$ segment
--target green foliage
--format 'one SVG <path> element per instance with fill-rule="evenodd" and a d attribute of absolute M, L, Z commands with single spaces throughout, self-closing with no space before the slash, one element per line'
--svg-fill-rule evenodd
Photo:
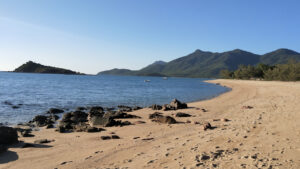
<path fill-rule="evenodd" d="M 296 63 L 298 62 L 291 60 L 286 64 L 278 64 L 274 66 L 271 66 L 263 64 L 259 64 L 255 66 L 247 65 L 249 66 L 241 65 L 240 65 L 238 69 L 234 71 L 224 70 L 221 71 L 221 77 L 223 78 L 244 79 L 259 79 L 270 80 L 291 81 L 299 81 L 300 79 L 300 62 Z"/>

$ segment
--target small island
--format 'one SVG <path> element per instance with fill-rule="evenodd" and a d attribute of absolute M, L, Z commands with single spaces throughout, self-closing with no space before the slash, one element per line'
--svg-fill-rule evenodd
<path fill-rule="evenodd" d="M 41 73 L 56 74 L 60 74 L 77 75 L 84 75 L 83 73 L 77 72 L 71 70 L 60 68 L 50 66 L 46 66 L 38 63 L 36 63 L 32 61 L 29 61 L 14 70 L 13 72 L 28 73 Z"/>

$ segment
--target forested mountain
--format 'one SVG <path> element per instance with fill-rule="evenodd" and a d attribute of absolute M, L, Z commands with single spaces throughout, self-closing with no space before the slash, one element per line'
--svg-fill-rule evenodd
<path fill-rule="evenodd" d="M 294 51 L 287 49 L 280 49 L 263 55 L 259 55 L 249 52 L 238 49 L 230 51 L 221 53 L 213 52 L 209 52 L 205 51 L 197 50 L 190 54 L 168 62 L 157 62 L 150 65 L 140 70 L 133 71 L 126 69 L 114 69 L 98 73 L 101 74 L 126 75 L 162 76 L 189 77 L 219 77 L 220 71 L 224 69 L 231 70 L 236 70 L 239 65 L 256 65 L 260 63 L 271 65 L 286 63 L 291 59 L 298 61 L 300 61 L 300 54 Z"/>

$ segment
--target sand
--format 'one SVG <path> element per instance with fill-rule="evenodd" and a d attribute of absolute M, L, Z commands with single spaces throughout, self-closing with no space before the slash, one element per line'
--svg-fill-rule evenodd
<path fill-rule="evenodd" d="M 130 119 L 131 122 L 142 120 L 147 123 L 121 127 L 111 127 L 100 133 L 59 133 L 51 129 L 43 129 L 33 132 L 35 137 L 19 139 L 29 144 L 38 139 L 52 139 L 56 141 L 30 148 L 21 148 L 17 146 L 10 148 L 8 152 L 0 155 L 0 168 L 21 169 L 88 168 L 169 168 L 241 168 L 300 168 L 300 82 L 276 82 L 254 81 L 224 80 L 209 81 L 230 87 L 231 91 L 212 99 L 188 104 L 189 108 L 175 111 L 159 111 L 166 115 L 174 116 L 175 112 L 184 112 L 192 115 L 192 117 L 174 118 L 181 123 L 175 124 L 159 124 L 149 120 L 147 116 L 155 111 L 147 108 L 130 113 L 143 117 L 140 119 Z M 112 131 L 122 139 L 106 140 L 101 140 L 101 136 L 111 135 Z M 197 123 L 209 122 L 215 129 L 204 131 L 202 125 Z M 230 121 L 219 120 L 226 118 Z M 208 110 L 205 113 L 202 109 Z"/>

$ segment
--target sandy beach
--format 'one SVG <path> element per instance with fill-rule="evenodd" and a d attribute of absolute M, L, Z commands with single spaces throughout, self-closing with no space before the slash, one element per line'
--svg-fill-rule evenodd
<path fill-rule="evenodd" d="M 148 118 L 149 114 L 157 112 L 149 108 L 143 109 L 129 113 L 142 117 L 141 119 L 129 119 L 133 124 L 137 121 L 144 121 L 145 123 L 121 127 L 107 127 L 105 132 L 93 133 L 78 132 L 68 133 L 60 133 L 53 131 L 56 129 L 43 129 L 33 132 L 35 137 L 18 138 L 26 143 L 32 143 L 38 139 L 47 139 L 55 141 L 49 143 L 21 149 L 18 145 L 9 148 L 9 151 L 0 155 L 0 169 L 61 169 L 68 168 L 72 169 L 99 168 L 131 168 L 135 169 L 144 168 L 167 168 L 171 169 L 178 168 L 269 168 L 296 169 L 300 167 L 300 82 L 247 81 L 233 80 L 214 80 L 208 82 L 217 83 L 232 88 L 231 91 L 209 100 L 188 103 L 188 109 L 182 109 L 174 111 L 157 111 L 173 117 L 180 123 L 174 124 L 160 124 L 152 121 Z M 118 135 L 121 139 L 101 140 L 101 136 L 113 135 L 111 133 Z M 176 112 L 183 112 L 192 115 L 191 117 L 175 117 Z M 208 122 L 212 125 L 212 129 L 203 131 L 203 122 Z"/>

